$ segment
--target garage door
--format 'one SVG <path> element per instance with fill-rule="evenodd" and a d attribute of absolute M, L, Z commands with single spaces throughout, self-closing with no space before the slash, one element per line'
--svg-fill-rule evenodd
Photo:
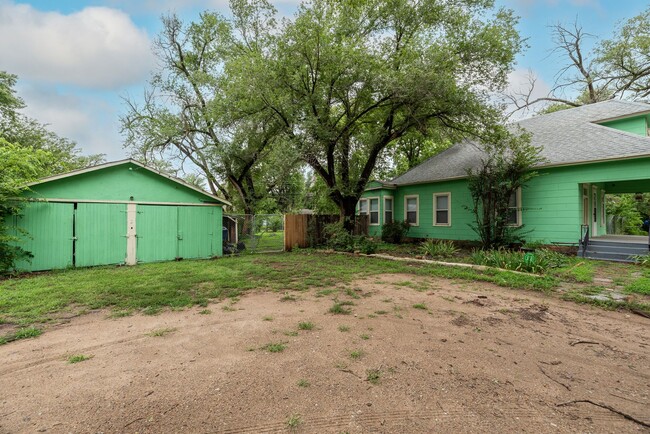
<path fill-rule="evenodd" d="M 69 203 L 31 202 L 25 204 L 20 216 L 16 218 L 16 226 L 22 229 L 28 233 L 23 235 L 19 230 L 18 235 L 22 241 L 20 245 L 23 249 L 32 253 L 33 257 L 31 261 L 19 261 L 16 265 L 19 270 L 26 271 L 34 271 L 66 268 L 73 265 L 73 243 L 74 205 Z"/>
<path fill-rule="evenodd" d="M 178 224 L 179 256 L 183 258 L 207 258 L 215 255 L 215 246 L 218 241 L 215 236 L 218 229 L 220 228 L 216 219 L 214 207 L 197 207 L 185 206 L 183 207 L 178 207 Z"/>
<path fill-rule="evenodd" d="M 136 256 L 138 262 L 151 262 L 172 260 L 178 257 L 178 207 L 174 206 L 138 205 L 136 221 L 137 245 Z"/>
<path fill-rule="evenodd" d="M 126 255 L 126 223 L 126 204 L 84 203 L 79 203 L 76 210 L 75 231 L 75 265 L 81 267 L 124 263 Z"/>

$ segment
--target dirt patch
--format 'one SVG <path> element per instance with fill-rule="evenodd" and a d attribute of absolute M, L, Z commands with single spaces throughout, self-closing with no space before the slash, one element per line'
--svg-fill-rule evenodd
<path fill-rule="evenodd" d="M 252 292 L 237 301 L 150 316 L 107 319 L 107 312 L 94 312 L 47 331 L 41 337 L 0 346 L 0 432 L 123 432 L 127 433 L 192 432 L 254 433 L 273 432 L 332 433 L 399 432 L 642 432 L 644 427 L 604 407 L 593 405 L 585 399 L 608 406 L 648 424 L 650 397 L 649 320 L 639 316 L 576 305 L 535 293 L 504 289 L 487 284 L 400 275 L 383 275 L 362 279 L 323 295 L 322 288 L 306 291 Z M 329 313 L 335 302 L 349 302 L 350 315 Z M 83 354 L 91 358 L 72 364 L 68 357 Z"/>

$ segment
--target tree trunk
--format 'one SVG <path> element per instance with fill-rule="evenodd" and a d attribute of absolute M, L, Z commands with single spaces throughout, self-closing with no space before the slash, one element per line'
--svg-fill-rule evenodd
<path fill-rule="evenodd" d="M 358 201 L 358 198 L 354 196 L 345 196 L 339 199 L 338 205 L 340 212 L 340 220 L 346 230 L 350 233 L 354 232 L 355 225 L 356 205 Z"/>

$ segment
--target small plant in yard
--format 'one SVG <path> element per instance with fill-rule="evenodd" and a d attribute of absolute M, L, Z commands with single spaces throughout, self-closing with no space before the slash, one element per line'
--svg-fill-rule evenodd
<path fill-rule="evenodd" d="M 300 379 L 297 383 L 298 386 L 301 387 L 305 388 L 310 386 L 310 382 L 308 380 L 304 379 Z"/>
<path fill-rule="evenodd" d="M 348 288 L 345 291 L 346 295 L 354 299 L 359 299 L 360 297 L 355 291 L 354 289 Z"/>
<path fill-rule="evenodd" d="M 381 375 L 381 371 L 377 369 L 370 369 L 372 370 L 367 370 L 366 374 L 367 374 L 366 380 L 372 384 L 378 384 L 380 381 Z"/>
<path fill-rule="evenodd" d="M 277 343 L 269 343 L 262 347 L 260 348 L 262 349 L 272 353 L 278 353 L 283 351 L 287 348 L 286 347 L 285 343 L 279 342 Z"/>
<path fill-rule="evenodd" d="M 351 302 L 341 301 L 343 302 L 335 302 L 333 306 L 329 308 L 329 312 L 333 314 L 338 314 L 347 315 L 351 313 L 351 309 L 348 309 L 343 306 L 355 305 Z"/>
<path fill-rule="evenodd" d="M 363 355 L 364 354 L 362 350 L 355 350 L 350 353 L 350 358 L 354 360 L 356 360 L 360 359 Z"/>
<path fill-rule="evenodd" d="M 292 430 L 296 429 L 302 422 L 301 417 L 300 415 L 294 414 L 295 415 L 291 415 L 287 421 L 287 427 Z"/>
<path fill-rule="evenodd" d="M 212 311 L 208 309 L 204 309 L 204 310 L 199 311 L 199 314 L 203 315 L 207 315 L 212 313 Z"/>
<path fill-rule="evenodd" d="M 297 297 L 294 296 L 289 294 L 287 294 L 280 298 L 281 303 L 282 302 L 295 301 L 297 301 Z"/>
<path fill-rule="evenodd" d="M 379 310 L 374 312 L 378 315 L 384 315 L 388 313 L 388 311 L 383 310 Z"/>
<path fill-rule="evenodd" d="M 298 328 L 301 330 L 310 330 L 314 329 L 315 325 L 311 322 L 301 322 L 298 324 Z"/>
<path fill-rule="evenodd" d="M 263 321 L 273 321 L 274 318 L 271 316 L 265 316 L 261 319 L 263 319 Z"/>
<path fill-rule="evenodd" d="M 360 337 L 362 340 L 366 340 L 370 339 L 370 336 L 367 334 L 361 334 Z"/>
<path fill-rule="evenodd" d="M 339 331 L 342 332 L 348 332 L 350 331 L 350 327 L 346 325 L 339 325 L 338 328 Z"/>
<path fill-rule="evenodd" d="M 108 317 L 114 319 L 130 316 L 132 315 L 132 311 L 130 310 L 118 310 L 111 312 Z"/>
<path fill-rule="evenodd" d="M 22 328 L 13 333 L 8 334 L 0 338 L 0 345 L 1 345 L 17 340 L 32 338 L 40 336 L 43 333 L 42 330 L 34 327 L 28 327 L 26 328 Z"/>
<path fill-rule="evenodd" d="M 454 243 L 451 241 L 445 241 L 441 240 L 435 241 L 429 239 L 422 242 L 420 249 L 425 256 L 429 256 L 433 258 L 449 258 L 453 256 L 459 252 L 459 249 L 455 247 Z"/>
<path fill-rule="evenodd" d="M 223 307 L 222 305 L 222 310 L 226 312 L 233 312 L 237 310 L 230 305 L 224 305 Z"/>
<path fill-rule="evenodd" d="M 423 303 L 416 303 L 418 304 L 414 304 L 412 307 L 416 309 L 427 310 L 428 310 L 427 306 Z"/>
<path fill-rule="evenodd" d="M 71 355 L 67 360 L 69 364 L 73 364 L 85 361 L 90 359 L 94 356 L 88 356 L 81 354 L 77 354 L 79 355 Z"/>
<path fill-rule="evenodd" d="M 147 333 L 148 336 L 153 337 L 161 337 L 174 332 L 178 329 L 174 328 L 160 328 L 162 329 L 157 329 L 150 331 L 152 332 Z"/>
<path fill-rule="evenodd" d="M 145 315 L 149 315 L 153 316 L 154 315 L 158 315 L 162 310 L 162 308 L 158 306 L 149 306 L 144 309 L 143 309 L 142 313 Z"/>
<path fill-rule="evenodd" d="M 294 330 L 290 330 L 292 331 L 288 331 L 284 332 L 284 335 L 292 337 L 298 336 L 298 332 Z"/>
<path fill-rule="evenodd" d="M 403 221 L 394 221 L 392 222 L 386 222 L 382 227 L 382 232 L 381 237 L 382 241 L 389 243 L 398 244 L 402 242 L 407 233 L 410 228 L 410 223 Z"/>
<path fill-rule="evenodd" d="M 630 257 L 635 263 L 645 267 L 650 267 L 650 254 L 645 254 L 647 255 L 634 255 Z"/>

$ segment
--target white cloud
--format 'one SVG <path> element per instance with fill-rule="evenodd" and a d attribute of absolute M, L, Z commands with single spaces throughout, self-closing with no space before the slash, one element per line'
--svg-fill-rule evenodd
<path fill-rule="evenodd" d="M 43 12 L 24 4 L 16 4 L 0 0 L 0 69 L 14 73 L 24 79 L 94 88 L 113 89 L 142 80 L 150 71 L 154 63 L 149 39 L 145 31 L 136 27 L 127 14 L 119 10 L 103 7 L 91 7 L 66 15 L 56 12 Z"/>
<path fill-rule="evenodd" d="M 125 158 L 126 153 L 122 148 L 122 139 L 119 134 L 119 119 L 118 115 L 121 105 L 119 98 L 107 99 L 103 92 L 100 96 L 95 93 L 83 94 L 56 91 L 51 86 L 20 83 L 17 88 L 19 95 L 25 100 L 27 107 L 22 111 L 26 115 L 48 125 L 48 129 L 61 136 L 75 141 L 85 154 L 105 153 L 109 161 Z"/>
<path fill-rule="evenodd" d="M 520 68 L 511 72 L 508 77 L 509 83 L 505 93 L 512 96 L 524 95 L 528 94 L 531 87 L 531 78 L 534 79 L 534 86 L 530 94 L 529 101 L 548 96 L 551 90 L 551 86 L 542 79 L 534 71 Z M 548 102 L 540 102 L 529 108 L 520 110 L 513 114 L 512 120 L 518 120 L 527 117 L 548 105 Z M 506 112 L 509 113 L 515 110 L 516 106 L 511 103 L 507 104 Z M 522 96 L 521 101 L 526 98 Z"/>

